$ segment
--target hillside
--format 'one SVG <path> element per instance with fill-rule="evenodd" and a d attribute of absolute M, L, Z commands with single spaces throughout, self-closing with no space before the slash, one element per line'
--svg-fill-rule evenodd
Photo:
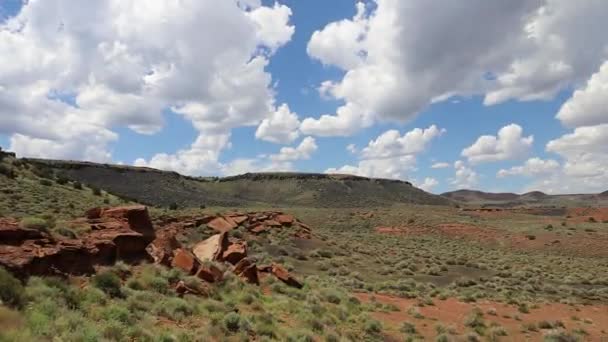
<path fill-rule="evenodd" d="M 607 193 L 597 194 L 571 194 L 549 195 L 539 191 L 528 192 L 524 194 L 506 193 L 493 193 L 471 190 L 458 190 L 451 192 L 443 193 L 442 196 L 456 202 L 470 205 L 483 206 L 509 207 L 520 206 L 601 206 L 608 205 L 608 198 Z"/>
<path fill-rule="evenodd" d="M 231 207 L 244 206 L 277 206 L 288 207 L 293 206 L 316 207 L 355 207 L 384 206 L 396 203 L 409 203 L 435 205 L 449 205 L 450 201 L 442 197 L 430 194 L 413 186 L 410 182 L 382 179 L 375 179 L 346 175 L 311 174 L 299 173 L 253 173 L 223 178 L 196 178 L 183 176 L 177 173 L 145 168 L 82 162 L 23 159 L 28 162 L 57 175 L 102 189 L 121 197 L 145 204 L 159 206 L 169 206 L 175 203 L 180 207 L 219 206 Z"/>
<path fill-rule="evenodd" d="M 51 216 L 58 218 L 67 218 L 80 215 L 87 209 L 97 206 L 119 205 L 126 201 L 97 188 L 85 185 L 79 182 L 72 181 L 62 176 L 54 175 L 29 163 L 15 157 L 14 154 L 0 151 L 0 217 L 10 216 L 19 218 L 38 215 Z"/>

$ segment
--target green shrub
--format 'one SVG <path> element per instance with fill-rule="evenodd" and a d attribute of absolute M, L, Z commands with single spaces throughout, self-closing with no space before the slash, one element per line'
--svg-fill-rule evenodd
<path fill-rule="evenodd" d="M 31 229 L 35 229 L 43 232 L 47 232 L 49 227 L 49 222 L 46 220 L 41 218 L 35 217 L 28 217 L 21 220 L 20 225 L 23 228 Z"/>
<path fill-rule="evenodd" d="M 365 322 L 364 327 L 365 332 L 369 334 L 379 334 L 382 330 L 382 326 L 380 322 L 376 320 L 370 319 Z"/>
<path fill-rule="evenodd" d="M 416 334 L 417 331 L 416 330 L 415 325 L 408 322 L 403 322 L 401 327 L 400 330 L 402 333 L 409 334 Z"/>
<path fill-rule="evenodd" d="M 177 210 L 179 207 L 177 203 L 176 202 L 172 202 L 169 206 L 169 209 L 172 210 Z"/>
<path fill-rule="evenodd" d="M 77 236 L 75 232 L 68 228 L 62 227 L 55 230 L 54 231 L 58 234 L 65 237 L 72 239 L 75 239 Z"/>
<path fill-rule="evenodd" d="M 112 272 L 105 271 L 96 275 L 92 278 L 93 285 L 112 297 L 117 297 L 121 296 L 121 281 L 118 275 Z"/>
<path fill-rule="evenodd" d="M 240 315 L 234 312 L 229 312 L 231 313 L 226 314 L 223 319 L 223 325 L 226 330 L 233 333 L 238 331 L 239 330 L 241 318 Z"/>
<path fill-rule="evenodd" d="M 13 307 L 21 307 L 24 303 L 25 294 L 24 289 L 21 283 L 11 274 L 5 269 L 0 267 L 0 302 L 8 306 Z"/>
<path fill-rule="evenodd" d="M 101 196 L 102 194 L 101 190 L 100 189 L 96 187 L 93 187 L 91 188 L 93 195 L 97 196 Z"/>
<path fill-rule="evenodd" d="M 52 186 L 52 184 L 53 184 L 51 180 L 47 179 L 40 179 L 39 182 L 41 185 L 46 186 Z"/>
<path fill-rule="evenodd" d="M 82 190 L 83 188 L 83 187 L 82 183 L 81 183 L 77 181 L 75 181 L 72 185 L 74 189 L 78 190 Z"/>

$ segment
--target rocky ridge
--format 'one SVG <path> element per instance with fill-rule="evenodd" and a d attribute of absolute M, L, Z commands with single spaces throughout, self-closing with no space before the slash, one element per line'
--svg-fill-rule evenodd
<path fill-rule="evenodd" d="M 0 220 L 0 265 L 23 279 L 35 275 L 50 275 L 61 276 L 94 274 L 99 266 L 110 265 L 119 260 L 130 262 L 150 261 L 168 267 L 178 268 L 208 283 L 220 282 L 225 274 L 215 263 L 223 263 L 233 272 L 248 282 L 258 284 L 260 278 L 271 275 L 291 286 L 301 288 L 302 284 L 283 267 L 276 263 L 258 266 L 247 254 L 247 241 L 230 236 L 231 231 L 241 226 L 253 234 L 263 234 L 272 229 L 290 228 L 294 237 L 307 239 L 311 237 L 310 228 L 290 215 L 277 212 L 232 213 L 223 215 L 206 215 L 184 219 L 162 218 L 159 228 L 155 229 L 145 206 L 130 206 L 114 208 L 94 208 L 86 212 L 85 218 L 79 219 L 79 223 L 88 225 L 90 230 L 75 239 L 56 237 L 44 231 L 21 227 L 16 221 L 8 219 Z M 178 241 L 177 235 L 202 224 L 213 230 L 217 233 L 189 248 Z M 196 293 L 181 282 L 174 286 L 178 293 Z"/>

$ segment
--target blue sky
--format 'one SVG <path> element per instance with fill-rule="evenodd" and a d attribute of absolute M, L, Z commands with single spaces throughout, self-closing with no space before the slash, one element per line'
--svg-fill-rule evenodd
<path fill-rule="evenodd" d="M 379 0 L 357 4 L 354 0 L 248 1 L 214 7 L 212 1 L 185 2 L 177 9 L 160 0 L 156 8 L 105 6 L 113 0 L 101 1 L 95 7 L 68 0 L 31 1 L 26 12 L 19 0 L 1 0 L 0 19 L 4 21 L 0 37 L 0 77 L 0 145 L 24 156 L 79 159 L 150 166 L 196 175 L 224 175 L 249 171 L 286 170 L 312 172 L 343 172 L 375 177 L 402 178 L 437 193 L 462 188 L 522 192 L 538 189 L 549 192 L 598 192 L 608 185 L 608 156 L 599 146 L 608 139 L 608 113 L 601 99 L 607 97 L 601 82 L 607 82 L 608 41 L 599 30 L 606 27 L 601 13 L 608 13 L 608 5 L 588 0 L 577 6 L 565 1 L 541 2 L 517 0 L 510 6 L 428 2 Z M 576 19 L 586 16 L 590 31 L 584 34 L 592 50 L 582 54 L 576 50 L 582 37 Z M 160 25 L 174 36 L 164 38 L 161 33 L 141 34 L 148 24 L 152 30 Z M 531 37 L 524 29 L 533 22 L 544 29 Z M 477 13 L 480 22 L 463 20 L 462 13 Z M 329 80 L 329 91 L 321 95 L 320 86 Z M 282 116 L 277 114 L 284 103 L 290 109 Z M 561 38 L 561 45 L 551 44 L 551 36 Z M 554 7 L 541 16 L 539 6 Z M 562 22 L 562 13 L 575 19 Z M 279 133 L 292 130 L 290 139 Z M 150 81 L 148 77 L 158 75 L 161 81 Z M 252 57 L 266 64 L 253 65 Z M 346 108 L 351 115 L 336 115 Z"/>

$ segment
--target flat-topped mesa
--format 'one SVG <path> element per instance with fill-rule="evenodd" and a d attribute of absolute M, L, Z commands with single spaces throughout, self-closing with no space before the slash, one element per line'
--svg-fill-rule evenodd
<path fill-rule="evenodd" d="M 325 180 L 360 181 L 369 181 L 385 183 L 403 183 L 412 186 L 411 182 L 394 179 L 376 178 L 372 178 L 346 174 L 309 173 L 287 172 L 262 172 L 258 173 L 249 173 L 221 178 L 217 180 L 221 182 L 228 182 L 238 180 L 251 180 L 255 181 L 268 180 L 287 180 L 291 179 L 302 180 L 320 180 L 327 179 Z"/>
<path fill-rule="evenodd" d="M 22 278 L 34 275 L 51 275 L 90 274 L 95 272 L 94 266 L 112 264 L 118 260 L 132 261 L 149 260 L 150 258 L 146 252 L 146 246 L 155 239 L 155 233 L 146 207 L 142 206 L 123 207 L 91 210 L 87 212 L 87 218 L 80 222 L 90 226 L 90 231 L 75 239 L 56 237 L 46 232 L 36 231 L 19 227 L 14 224 L 0 224 L 0 236 L 7 237 L 0 239 L 0 265 Z"/>

